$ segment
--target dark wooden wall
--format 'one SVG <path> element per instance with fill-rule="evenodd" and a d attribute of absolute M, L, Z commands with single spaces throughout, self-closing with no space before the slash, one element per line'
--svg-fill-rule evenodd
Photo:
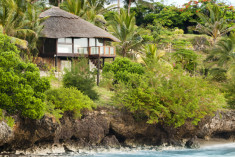
<path fill-rule="evenodd" d="M 42 45 L 40 49 L 39 56 L 40 57 L 54 57 L 54 56 L 56 53 L 56 39 L 48 38 L 44 38 L 40 39 L 42 43 Z"/>

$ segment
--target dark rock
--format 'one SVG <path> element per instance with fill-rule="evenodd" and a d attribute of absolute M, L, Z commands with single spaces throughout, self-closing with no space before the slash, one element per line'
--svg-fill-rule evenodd
<path fill-rule="evenodd" d="M 120 148 L 121 145 L 120 144 L 116 137 L 113 135 L 109 136 L 107 136 L 103 139 L 102 144 L 104 146 L 114 148 Z"/>
<path fill-rule="evenodd" d="M 228 137 L 235 135 L 235 111 L 220 111 L 213 117 L 208 116 L 201 120 L 198 126 L 194 126 L 188 120 L 183 126 L 176 128 L 166 125 L 161 124 L 153 125 L 146 123 L 146 119 L 137 121 L 131 113 L 113 108 L 99 107 L 96 110 L 84 113 L 82 119 L 74 119 L 71 112 L 66 112 L 58 123 L 53 117 L 46 116 L 39 120 L 33 120 L 18 116 L 14 117 L 16 123 L 13 130 L 4 122 L 0 122 L 0 151 L 14 151 L 20 149 L 27 149 L 33 147 L 58 144 L 62 145 L 66 145 L 66 149 L 68 152 L 74 148 L 79 148 L 98 146 L 116 147 L 125 146 L 136 147 L 146 145 L 164 145 L 166 144 L 176 146 L 185 146 L 189 148 L 198 148 L 198 143 L 196 139 L 191 137 L 196 136 L 202 138 L 210 137 L 215 135 L 223 137 Z M 191 139 L 185 144 L 183 144 L 182 139 Z M 76 147 L 71 146 L 76 144 Z"/>
<path fill-rule="evenodd" d="M 192 149 L 196 149 L 200 148 L 200 145 L 196 136 L 192 138 L 186 142 L 185 146 L 188 148 Z"/>
<path fill-rule="evenodd" d="M 73 152 L 73 151 L 69 149 L 66 145 L 63 145 L 65 152 L 65 153 L 69 154 L 69 153 Z"/>

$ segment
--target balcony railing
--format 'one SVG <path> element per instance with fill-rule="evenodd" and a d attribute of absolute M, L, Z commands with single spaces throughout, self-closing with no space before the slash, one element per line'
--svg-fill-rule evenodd
<path fill-rule="evenodd" d="M 81 47 L 77 48 L 77 52 L 74 53 L 79 54 L 83 54 L 91 56 L 93 55 L 106 56 L 115 56 L 116 54 L 115 48 L 110 46 L 95 46 L 91 47 Z"/>

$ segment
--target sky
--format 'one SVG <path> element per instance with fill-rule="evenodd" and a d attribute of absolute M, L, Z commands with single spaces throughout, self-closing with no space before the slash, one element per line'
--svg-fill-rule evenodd
<path fill-rule="evenodd" d="M 190 1 L 191 0 L 153 0 L 156 2 L 162 2 L 167 5 L 173 4 L 177 6 L 182 7 L 183 5 L 184 4 Z M 221 0 L 219 1 L 228 2 L 226 3 L 234 6 L 235 6 L 235 0 Z M 117 3 L 117 0 L 110 0 L 114 2 L 112 3 L 115 4 Z M 125 4 L 121 3 L 121 7 Z M 124 0 L 120 0 L 121 2 Z M 149 1 L 151 0 L 146 0 Z"/>
<path fill-rule="evenodd" d="M 190 1 L 188 0 L 164 0 L 165 2 L 163 3 L 168 4 L 174 4 L 182 6 L 184 4 Z M 235 0 L 222 0 L 224 1 L 228 3 L 229 4 L 233 4 L 231 5 L 235 6 Z"/>

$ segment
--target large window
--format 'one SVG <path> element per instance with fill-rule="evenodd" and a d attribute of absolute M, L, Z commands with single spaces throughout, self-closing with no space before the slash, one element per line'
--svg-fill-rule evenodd
<path fill-rule="evenodd" d="M 98 47 L 96 47 L 96 39 L 94 38 L 89 38 L 89 45 L 91 48 L 91 54 L 98 54 Z"/>
<path fill-rule="evenodd" d="M 88 39 L 86 38 L 74 38 L 74 53 L 84 54 L 88 54 Z"/>
<path fill-rule="evenodd" d="M 96 46 L 101 46 L 99 47 L 100 51 L 100 54 L 104 54 L 105 53 L 104 50 L 105 50 L 103 46 L 104 46 L 104 40 L 102 39 L 96 39 Z"/>
<path fill-rule="evenodd" d="M 96 46 L 96 42 L 95 38 L 89 38 L 89 46 L 92 47 Z"/>
<path fill-rule="evenodd" d="M 58 45 L 57 49 L 58 53 L 72 53 L 72 38 L 59 38 L 58 40 L 58 44 L 57 47 Z"/>
<path fill-rule="evenodd" d="M 104 48 L 104 39 L 91 38 L 90 37 L 88 41 L 88 38 L 59 38 L 58 40 L 57 49 L 58 53 L 67 53 L 84 54 L 88 54 L 89 50 L 89 48 L 90 46 L 91 54 L 109 54 L 110 49 Z"/>

